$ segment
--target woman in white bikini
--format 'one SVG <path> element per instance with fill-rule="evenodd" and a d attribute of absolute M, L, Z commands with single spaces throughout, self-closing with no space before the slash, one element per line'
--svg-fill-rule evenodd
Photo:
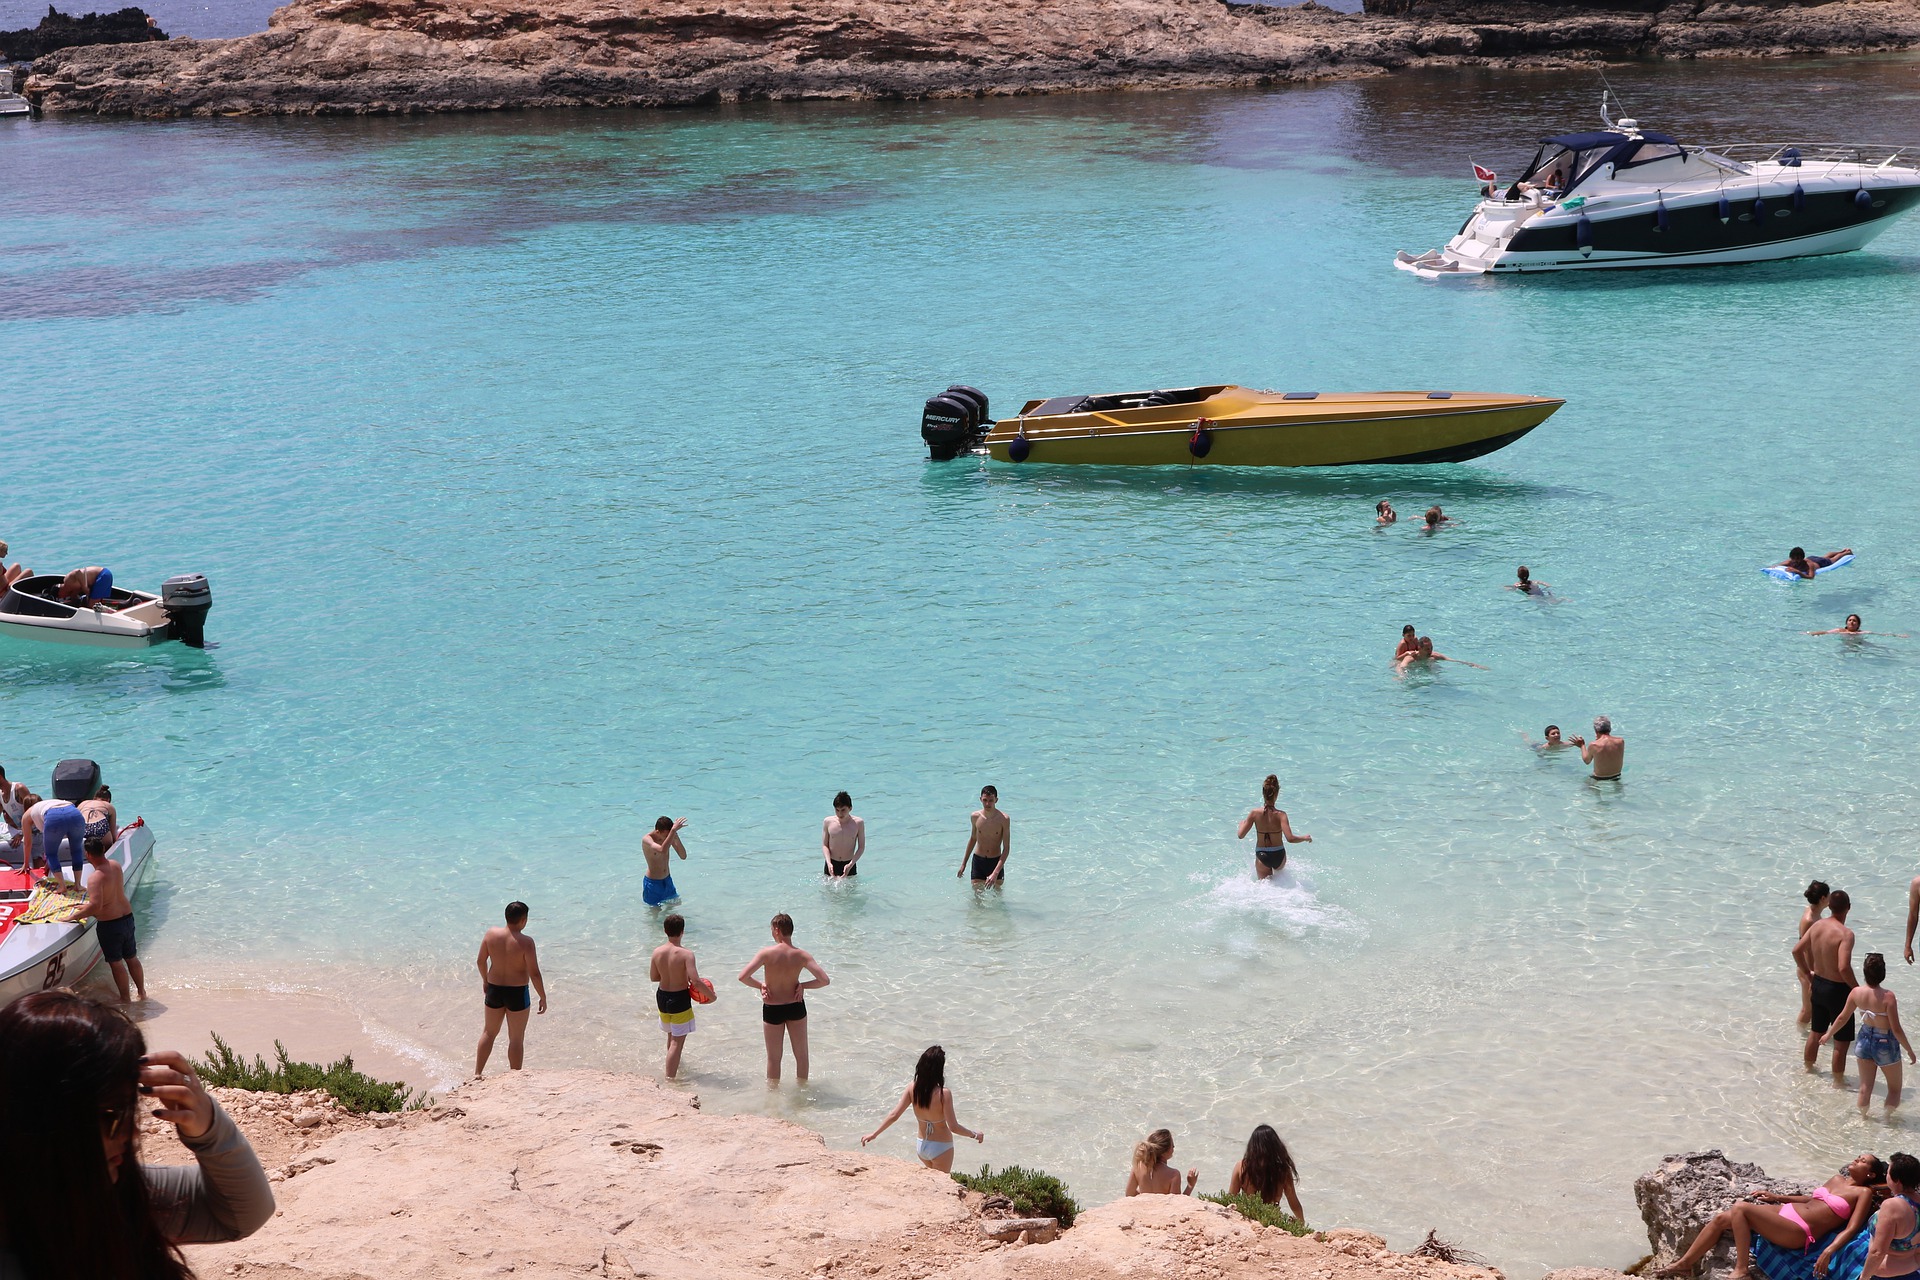
<path fill-rule="evenodd" d="M 944 1084 L 945 1053 L 943 1047 L 935 1045 L 923 1052 L 916 1066 L 914 1080 L 881 1125 L 860 1140 L 863 1147 L 874 1140 L 911 1108 L 918 1124 L 917 1156 L 925 1166 L 950 1174 L 954 1160 L 954 1134 L 984 1143 L 984 1131 L 969 1130 L 958 1122 L 951 1091 Z"/>
<path fill-rule="evenodd" d="M 1755 1190 L 1750 1199 L 1739 1201 L 1709 1221 L 1679 1260 L 1653 1273 L 1657 1278 L 1689 1275 L 1726 1232 L 1734 1235 L 1737 1265 L 1728 1280 L 1745 1280 L 1751 1273 L 1751 1241 L 1755 1234 L 1784 1249 L 1807 1250 L 1825 1236 L 1838 1232 L 1818 1257 L 1817 1273 L 1824 1275 L 1843 1246 L 1860 1231 L 1873 1209 L 1873 1187 L 1886 1177 L 1887 1164 L 1871 1154 L 1862 1154 L 1810 1195 L 1786 1195 Z"/>
<path fill-rule="evenodd" d="M 1257 880 L 1265 880 L 1282 869 L 1286 861 L 1285 843 L 1312 842 L 1309 834 L 1295 834 L 1292 830 L 1286 812 L 1275 807 L 1280 788 L 1277 776 L 1269 774 L 1264 781 L 1262 788 L 1264 803 L 1262 807 L 1248 812 L 1239 825 L 1237 838 L 1243 839 L 1252 831 L 1257 831 L 1254 872 Z"/>
<path fill-rule="evenodd" d="M 1861 969 L 1866 985 L 1853 988 L 1835 1024 L 1822 1036 L 1821 1044 L 1829 1044 L 1842 1021 L 1857 1013 L 1861 1021 L 1854 1051 L 1860 1070 L 1859 1107 L 1864 1110 L 1871 1105 L 1876 1069 L 1885 1072 L 1887 1083 L 1886 1104 L 1889 1112 L 1900 1104 L 1904 1072 L 1899 1055 L 1904 1048 L 1911 1064 L 1916 1057 L 1901 1025 L 1895 995 L 1882 986 L 1886 977 L 1886 961 L 1881 953 L 1868 954 Z"/>

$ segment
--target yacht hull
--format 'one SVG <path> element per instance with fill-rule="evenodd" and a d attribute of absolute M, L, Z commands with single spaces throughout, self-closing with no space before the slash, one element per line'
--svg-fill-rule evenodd
<path fill-rule="evenodd" d="M 1279 395 L 1214 419 L 1201 404 L 1170 420 L 1163 411 L 1135 422 L 1116 421 L 1120 414 L 1072 414 L 1049 418 L 1010 419 L 996 424 L 983 443 L 997 461 L 1014 462 L 1014 441 L 1025 439 L 1023 462 L 1131 466 L 1321 467 L 1463 462 L 1508 446 L 1545 421 L 1564 401 L 1535 397 L 1459 394 L 1448 399 L 1429 399 L 1426 392 L 1333 394 L 1286 404 Z M 1206 440 L 1202 457 L 1195 454 L 1196 422 L 1205 418 Z"/>

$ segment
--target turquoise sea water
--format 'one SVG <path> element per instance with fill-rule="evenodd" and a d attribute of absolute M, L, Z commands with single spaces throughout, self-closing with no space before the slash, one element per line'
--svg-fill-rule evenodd
<path fill-rule="evenodd" d="M 454 1064 L 478 1031 L 473 946 L 510 897 L 531 902 L 554 1007 L 534 1024 L 530 1063 L 656 1070 L 661 1046 L 644 969 L 659 919 L 638 902 L 638 836 L 658 813 L 692 818 L 676 877 L 704 969 L 723 980 L 686 1060 L 705 1106 L 787 1114 L 846 1146 L 879 1119 L 927 1042 L 946 1044 L 963 1118 L 991 1136 L 961 1156 L 1056 1170 L 1091 1204 L 1119 1193 L 1130 1142 L 1164 1124 L 1213 1188 L 1262 1119 L 1294 1146 L 1312 1221 L 1373 1226 L 1404 1248 L 1432 1226 L 1511 1271 L 1633 1260 L 1645 1245 L 1629 1184 L 1664 1151 L 1714 1145 L 1797 1172 L 1915 1141 L 1799 1071 L 1788 944 L 1808 877 L 1851 889 L 1863 948 L 1895 952 L 1917 835 L 1916 641 L 1802 636 L 1859 610 L 1872 630 L 1916 632 L 1911 380 L 1920 322 L 1920 222 L 1849 258 L 1739 269 L 1429 287 L 1391 269 L 1393 250 L 1440 244 L 1472 200 L 1466 155 L 1510 172 L 1538 133 L 1593 124 L 1597 89 L 1559 74 L 1456 74 L 1238 93 L 402 121 L 34 122 L 3 139 L 20 190 L 0 255 L 6 539 L 35 568 L 104 562 L 136 586 L 188 569 L 213 579 L 215 649 L 114 655 L 0 640 L 1 761 L 34 781 L 62 756 L 100 758 L 123 809 L 153 822 L 163 855 L 142 938 L 154 980 L 323 989 Z M 1562 394 L 1568 407 L 1519 445 L 1467 466 L 1294 474 L 1040 470 L 922 460 L 918 401 L 953 379 L 984 386 L 1003 410 L 1029 395 L 1227 380 L 1291 388 L 1450 387 Z M 1615 76 L 1641 120 L 1691 136 L 1897 139 L 1915 130 L 1912 60 L 1674 67 Z M 783 909 L 834 976 L 813 1002 L 814 1081 L 767 1096 L 751 994 L 728 983 Z M 1232 828 L 1272 769 L 1305 845 L 1278 885 L 1255 886 Z M 1627 783 L 1598 788 L 1521 738 L 1607 712 L 1630 743 Z M 955 876 L 975 792 L 992 780 L 1015 822 L 1008 887 L 982 900 Z M 872 836 L 857 884 L 819 882 L 818 821 L 845 786 Z M 1858 563 L 1815 584 L 1781 585 L 1755 571 L 1794 544 L 1857 547 Z M 1405 621 L 1488 669 L 1393 676 L 1386 660 Z M 1462 522 L 1434 537 L 1371 525 L 1379 496 L 1411 515 L 1437 500 Z M 1500 590 L 1523 561 L 1562 598 L 1549 605 Z"/>

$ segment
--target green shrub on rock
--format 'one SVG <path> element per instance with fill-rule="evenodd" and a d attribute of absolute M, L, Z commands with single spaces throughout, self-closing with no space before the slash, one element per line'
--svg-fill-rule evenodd
<path fill-rule="evenodd" d="M 412 1089 L 398 1082 L 382 1082 L 355 1069 L 350 1054 L 327 1066 L 291 1060 L 282 1043 L 275 1040 L 276 1062 L 271 1066 L 258 1054 L 250 1064 L 215 1033 L 212 1048 L 195 1067 L 206 1085 L 280 1094 L 323 1089 L 344 1108 L 353 1113 L 396 1112 L 408 1109 L 421 1109 L 431 1104 L 431 1096 L 414 1098 Z"/>
<path fill-rule="evenodd" d="M 1260 1225 L 1279 1228 L 1297 1237 L 1311 1235 L 1313 1230 L 1276 1205 L 1269 1204 L 1255 1195 L 1244 1193 L 1233 1195 L 1223 1193 L 1203 1194 L 1199 1198 L 1234 1209 L 1243 1216 Z"/>
<path fill-rule="evenodd" d="M 978 1176 L 955 1172 L 951 1176 L 967 1189 L 989 1195 L 1000 1195 L 1009 1199 L 1018 1217 L 1048 1217 L 1057 1219 L 1063 1228 L 1071 1226 L 1080 1208 L 1063 1182 L 1052 1175 L 1009 1165 L 996 1172 L 984 1163 Z"/>

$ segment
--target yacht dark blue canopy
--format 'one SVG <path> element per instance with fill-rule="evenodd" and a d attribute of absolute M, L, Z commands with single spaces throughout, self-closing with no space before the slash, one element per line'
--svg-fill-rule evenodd
<path fill-rule="evenodd" d="M 1623 143 L 1633 140 L 1629 135 L 1615 131 L 1594 131 L 1559 136 L 1542 139 L 1543 145 L 1558 145 L 1576 151 Z M 1677 140 L 1663 133 L 1644 131 L 1638 135 L 1641 140 L 1678 146 Z"/>

